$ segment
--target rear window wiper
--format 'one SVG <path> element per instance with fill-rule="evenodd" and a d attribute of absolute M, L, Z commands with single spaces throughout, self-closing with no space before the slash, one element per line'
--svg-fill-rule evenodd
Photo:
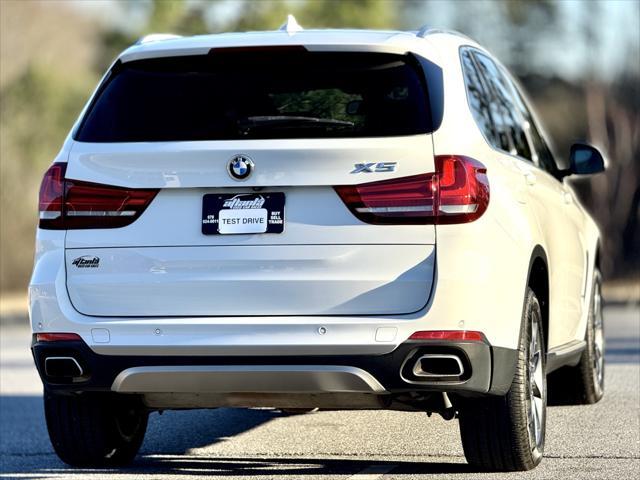
<path fill-rule="evenodd" d="M 248 132 L 253 129 L 274 128 L 324 128 L 329 127 L 336 128 L 351 128 L 355 125 L 353 122 L 334 119 L 304 116 L 274 115 L 267 116 L 251 116 L 238 120 L 238 126 L 243 133 Z"/>

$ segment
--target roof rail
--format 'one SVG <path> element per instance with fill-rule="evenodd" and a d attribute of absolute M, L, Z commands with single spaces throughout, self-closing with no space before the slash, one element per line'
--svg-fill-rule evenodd
<path fill-rule="evenodd" d="M 424 25 L 417 31 L 416 36 L 420 38 L 424 38 L 429 35 L 436 34 L 448 34 L 467 39 L 472 40 L 471 38 L 457 31 L 448 29 L 441 28 L 437 28 L 429 27 L 428 25 Z"/>
<path fill-rule="evenodd" d="M 153 42 L 174 39 L 183 37 L 179 35 L 167 33 L 152 33 L 142 37 L 136 41 L 135 45 L 141 45 Z"/>
<path fill-rule="evenodd" d="M 291 36 L 298 32 L 303 31 L 303 27 L 299 24 L 293 15 L 289 14 L 285 23 L 280 26 L 279 30 L 287 32 Z"/>

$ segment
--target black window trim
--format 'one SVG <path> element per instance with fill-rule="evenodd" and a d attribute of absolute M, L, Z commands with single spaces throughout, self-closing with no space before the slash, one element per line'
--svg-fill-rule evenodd
<path fill-rule="evenodd" d="M 469 94 L 470 89 L 467 84 L 463 58 L 462 57 L 466 50 L 468 51 L 470 59 L 476 71 L 477 76 L 483 91 L 482 93 L 486 95 L 490 95 L 490 91 L 487 86 L 483 77 L 480 73 L 478 66 L 471 47 L 467 48 L 462 46 L 459 53 L 460 59 L 460 63 L 463 75 L 463 82 L 465 86 L 465 91 L 468 107 L 471 112 L 473 109 Z M 510 152 L 505 152 L 501 149 L 497 149 L 489 140 L 480 126 L 474 116 L 474 121 L 486 143 L 493 149 L 511 155 Z M 495 124 L 491 110 L 492 109 L 488 109 L 488 114 L 493 126 L 495 126 Z"/>
<path fill-rule="evenodd" d="M 545 173 L 550 177 L 561 183 L 562 181 L 540 166 L 536 149 L 533 146 L 529 129 L 525 127 L 526 121 L 518 110 L 515 114 L 521 125 L 525 134 L 526 139 L 533 157 L 535 153 L 535 158 L 529 159 L 494 146 L 487 138 L 481 128 L 477 127 L 487 145 L 493 150 L 511 157 L 532 166 Z M 467 100 L 467 105 L 471 111 L 471 105 L 468 93 L 467 84 L 464 78 L 464 66 L 462 56 L 465 51 L 469 52 L 473 63 L 478 70 L 477 61 L 475 57 L 476 53 L 481 54 L 489 58 L 504 75 L 505 70 L 500 63 L 495 61 L 492 55 L 472 45 L 461 45 L 459 48 L 459 55 L 460 65 L 463 72 L 463 80 L 465 87 L 465 93 Z M 484 78 L 479 72 L 479 78 L 485 89 L 487 89 Z M 508 74 L 507 77 L 514 88 L 519 88 Z M 525 97 L 521 95 L 526 107 L 531 111 L 530 107 L 526 101 Z M 548 143 L 536 123 L 537 128 L 548 147 Z M 556 164 L 554 152 L 550 149 Z M 537 119 L 532 116 L 535 122 Z M 477 123 L 474 117 L 474 123 Z M 489 89 L 489 94 L 492 95 Z M 492 112 L 489 112 L 490 117 Z"/>
<path fill-rule="evenodd" d="M 79 142 L 77 136 L 85 124 L 89 113 L 94 107 L 98 99 L 109 83 L 114 74 L 121 66 L 123 62 L 118 57 L 113 63 L 106 72 L 81 113 L 79 120 L 74 127 L 71 136 L 74 141 Z"/>
<path fill-rule="evenodd" d="M 518 96 L 520 101 L 528 112 L 531 118 L 532 124 L 523 118 L 521 113 L 518 112 L 519 116 L 523 121 L 523 128 L 527 137 L 532 153 L 536 156 L 533 160 L 534 165 L 542 171 L 546 173 L 551 177 L 562 183 L 562 178 L 555 175 L 541 165 L 537 149 L 535 147 L 532 137 L 531 130 L 535 129 L 549 152 L 557 172 L 560 176 L 562 170 L 558 165 L 555 152 L 547 138 L 546 132 L 540 126 L 539 120 L 526 95 L 525 95 L 518 81 L 507 71 L 505 67 L 498 65 L 502 70 L 508 80 L 514 95 Z"/>

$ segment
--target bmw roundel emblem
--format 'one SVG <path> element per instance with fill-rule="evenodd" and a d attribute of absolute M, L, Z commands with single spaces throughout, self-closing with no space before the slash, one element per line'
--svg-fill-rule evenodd
<path fill-rule="evenodd" d="M 244 180 L 250 176 L 254 168 L 254 163 L 248 156 L 244 155 L 235 155 L 230 161 L 228 167 L 228 171 L 232 178 L 239 180 Z"/>

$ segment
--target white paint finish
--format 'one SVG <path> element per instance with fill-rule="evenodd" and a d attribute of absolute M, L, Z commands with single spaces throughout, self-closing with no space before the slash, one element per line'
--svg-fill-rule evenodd
<path fill-rule="evenodd" d="M 119 143 L 96 143 L 74 142 L 66 174 L 67 178 L 132 188 L 147 188 L 240 187 L 264 187 L 340 185 L 353 184 L 399 177 L 434 171 L 430 134 L 397 137 L 266 140 L 241 140 Z M 248 155 L 255 164 L 254 173 L 247 179 L 241 182 L 230 177 L 227 170 L 230 159 L 239 154 Z M 392 172 L 351 174 L 356 163 L 395 162 L 397 168 Z"/>
<path fill-rule="evenodd" d="M 91 333 L 93 341 L 96 343 L 109 343 L 110 339 L 110 333 L 108 329 L 100 328 L 93 328 L 95 329 L 91 329 Z"/>
<path fill-rule="evenodd" d="M 375 338 L 377 342 L 393 342 L 396 338 L 398 329 L 395 327 L 381 327 L 376 330 L 376 334 Z"/>
<path fill-rule="evenodd" d="M 469 224 L 438 226 L 436 289 L 428 318 L 434 320 L 436 324 L 447 323 L 447 329 L 455 330 L 460 329 L 458 323 L 464 320 L 464 330 L 483 331 L 492 345 L 503 345 L 513 349 L 517 346 L 530 252 L 522 245 L 526 231 L 525 218 L 508 209 L 497 208 L 499 200 L 480 219 Z M 429 322 L 427 330 L 437 328 Z M 500 217 L 493 216 L 498 212 L 504 216 Z M 439 319 L 448 319 L 444 323 Z"/>
<path fill-rule="evenodd" d="M 386 246 L 382 245 L 302 245 L 295 247 L 275 246 L 233 246 L 217 247 L 70 249 L 66 250 L 67 286 L 72 303 L 79 312 L 87 315 L 141 317 L 166 316 L 342 315 L 364 314 L 375 315 L 411 313 L 423 308 L 430 295 L 435 263 L 434 247 L 425 245 Z M 99 268 L 78 268 L 72 264 L 74 259 L 86 255 L 98 255 L 100 259 Z"/>
<path fill-rule="evenodd" d="M 473 261 L 469 265 L 469 280 L 459 277 L 460 287 L 468 284 L 480 293 L 477 298 L 480 312 L 490 308 L 494 320 L 511 332 L 509 343 L 516 345 L 522 302 L 530 257 L 536 245 L 543 249 L 548 259 L 550 294 L 549 347 L 561 345 L 575 339 L 583 340 L 586 324 L 587 304 L 581 294 L 587 266 L 592 271 L 599 233 L 595 224 L 583 207 L 576 202 L 565 203 L 565 193 L 571 190 L 567 180 L 560 182 L 533 164 L 494 149 L 488 145 L 476 125 L 468 106 L 459 56 L 459 48 L 464 45 L 471 45 L 484 51 L 480 46 L 463 38 L 449 35 L 433 35 L 428 37 L 428 42 L 439 50 L 438 63 L 443 69 L 447 90 L 443 125 L 433 135 L 435 155 L 463 152 L 487 165 L 491 196 L 488 212 L 474 225 L 437 227 L 438 245 L 438 271 L 458 272 L 448 266 L 462 255 L 482 257 L 493 260 L 482 270 L 475 269 Z M 481 328 L 491 319 L 480 314 L 477 321 L 465 317 L 465 328 L 472 329 L 471 325 Z M 585 266 L 585 252 L 591 258 L 590 265 Z M 443 293 L 439 283 L 436 302 Z M 483 240 L 480 244 L 472 242 L 474 238 Z M 474 285 L 473 278 L 482 278 Z M 485 51 L 499 65 L 498 61 Z M 450 308 L 451 312 L 460 308 Z"/>
<path fill-rule="evenodd" d="M 551 345 L 561 345 L 575 339 L 583 310 L 584 299 L 582 295 L 585 271 L 585 252 L 587 247 L 581 233 L 583 229 L 582 213 L 574 203 L 568 204 L 564 200 L 566 192 L 564 184 L 534 166 L 523 161 L 517 161 L 524 177 L 535 174 L 536 182 L 528 186 L 528 200 L 538 224 L 540 233 L 545 242 L 548 260 L 552 268 L 550 279 L 550 315 L 564 321 L 554 322 L 549 339 Z"/>
<path fill-rule="evenodd" d="M 333 30 L 306 30 L 292 35 L 282 31 L 262 32 L 233 33 L 187 37 L 139 45 L 134 45 L 121 54 L 119 58 L 124 62 L 147 58 L 164 57 L 169 56 L 206 54 L 213 48 L 264 46 L 276 46 L 303 45 L 310 50 L 316 51 L 323 50 L 376 51 L 384 51 L 402 53 L 413 50 L 420 41 L 412 33 L 395 31 Z"/>

